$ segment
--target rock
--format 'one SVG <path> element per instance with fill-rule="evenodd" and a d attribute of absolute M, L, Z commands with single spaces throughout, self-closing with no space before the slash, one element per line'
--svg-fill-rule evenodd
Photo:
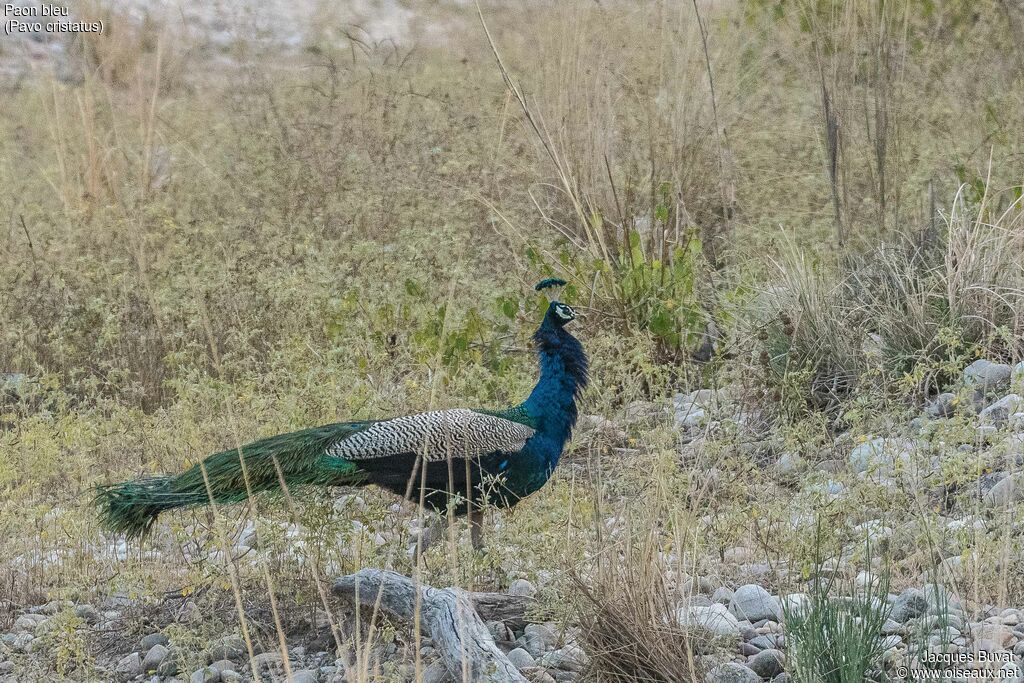
<path fill-rule="evenodd" d="M 508 653 L 507 657 L 514 666 L 521 671 L 536 666 L 536 662 L 533 656 L 523 648 L 515 648 Z"/>
<path fill-rule="evenodd" d="M 165 645 L 159 644 L 154 644 L 147 652 L 142 663 L 143 672 L 156 671 L 166 658 L 169 653 L 168 649 Z"/>
<path fill-rule="evenodd" d="M 900 632 L 902 628 L 901 624 L 890 617 L 885 620 L 880 630 L 880 631 L 883 636 L 887 636 L 896 634 Z"/>
<path fill-rule="evenodd" d="M 940 393 L 934 401 L 929 404 L 926 409 L 926 413 L 931 417 L 936 418 L 944 418 L 952 416 L 955 412 L 959 402 L 957 395 L 952 393 Z"/>
<path fill-rule="evenodd" d="M 756 654 L 748 663 L 749 668 L 757 674 L 761 679 L 769 679 L 783 672 L 784 668 L 785 656 L 781 651 L 774 649 L 765 649 Z"/>
<path fill-rule="evenodd" d="M 159 676 L 168 677 L 173 676 L 179 673 L 180 665 L 180 655 L 172 648 L 157 667 L 156 672 Z"/>
<path fill-rule="evenodd" d="M 213 668 L 216 669 L 223 674 L 226 671 L 236 671 L 237 665 L 229 660 L 222 659 L 214 662 L 209 665 Z"/>
<path fill-rule="evenodd" d="M 206 655 L 208 662 L 219 660 L 229 660 L 235 662 L 245 661 L 249 655 L 244 641 L 240 636 L 232 635 L 220 639 L 207 649 Z"/>
<path fill-rule="evenodd" d="M 698 627 L 706 629 L 717 636 L 739 638 L 741 634 L 740 627 L 737 619 L 724 604 L 716 603 L 709 606 L 690 606 L 680 608 L 677 613 L 677 618 L 679 625 L 685 628 Z"/>
<path fill-rule="evenodd" d="M 115 668 L 115 673 L 119 674 L 124 677 L 129 678 L 143 674 L 143 667 L 141 655 L 136 652 L 125 656 L 116 663 Z"/>
<path fill-rule="evenodd" d="M 233 670 L 221 671 L 221 683 L 241 683 L 244 679 L 241 674 Z M 349 683 L 343 676 L 341 679 L 341 683 Z"/>
<path fill-rule="evenodd" d="M 907 588 L 900 595 L 893 604 L 892 611 L 890 616 L 893 621 L 900 623 L 905 623 L 908 619 L 918 617 L 926 613 L 928 609 L 928 601 L 924 592 L 915 588 Z"/>
<path fill-rule="evenodd" d="M 217 683 L 222 680 L 220 671 L 211 667 L 204 667 L 193 672 L 189 679 L 189 683 Z"/>
<path fill-rule="evenodd" d="M 12 633 L 26 633 L 35 634 L 37 627 L 46 620 L 46 616 L 41 614 L 25 614 L 18 617 L 12 627 Z"/>
<path fill-rule="evenodd" d="M 537 591 L 535 586 L 530 581 L 523 579 L 517 579 L 511 583 L 506 593 L 514 596 L 533 597 Z"/>
<path fill-rule="evenodd" d="M 1002 428 L 1008 423 L 1010 416 L 1019 411 L 1024 401 L 1020 395 L 1016 394 L 1008 394 L 982 410 L 979 414 L 979 420 L 984 424 L 991 424 L 997 427 Z"/>
<path fill-rule="evenodd" d="M 728 609 L 739 619 L 743 619 L 753 622 L 765 619 L 780 621 L 782 617 L 782 609 L 778 599 L 772 596 L 763 588 L 755 584 L 747 584 L 737 589 Z"/>
<path fill-rule="evenodd" d="M 706 674 L 705 679 L 706 683 L 760 683 L 761 679 L 754 671 L 747 666 L 731 662 L 717 665 Z"/>
<path fill-rule="evenodd" d="M 454 680 L 450 674 L 446 666 L 439 660 L 432 663 L 424 669 L 422 677 L 422 683 L 450 683 Z"/>
<path fill-rule="evenodd" d="M 775 464 L 775 469 L 778 474 L 783 477 L 790 477 L 797 476 L 805 466 L 802 458 L 794 453 L 788 452 L 784 452 Z"/>
<path fill-rule="evenodd" d="M 547 653 L 541 658 L 539 663 L 547 669 L 558 669 L 577 672 L 585 668 L 589 661 L 589 658 L 583 649 L 575 644 L 568 644 L 562 648 Z"/>
<path fill-rule="evenodd" d="M 283 660 L 281 655 L 275 652 L 269 652 L 256 655 L 253 658 L 252 665 L 254 670 L 259 671 L 274 670 L 283 668 Z"/>
<path fill-rule="evenodd" d="M 509 642 L 515 639 L 515 637 L 504 623 L 500 621 L 490 621 L 486 625 L 493 639 L 498 643 L 505 642 Z"/>
<path fill-rule="evenodd" d="M 545 624 L 528 624 L 525 629 L 524 636 L 527 651 L 536 658 L 541 656 L 549 650 L 554 648 L 558 641 L 558 637 L 550 627 Z"/>
<path fill-rule="evenodd" d="M 734 592 L 730 589 L 723 586 L 723 587 L 716 588 L 711 597 L 712 602 L 727 605 L 731 602 L 734 596 Z"/>
<path fill-rule="evenodd" d="M 158 632 L 144 636 L 140 642 L 140 651 L 150 652 L 148 651 L 156 645 L 163 645 L 165 646 L 169 644 L 169 640 L 167 636 Z"/>
<path fill-rule="evenodd" d="M 993 362 L 983 359 L 979 359 L 971 364 L 964 370 L 963 377 L 965 385 L 979 388 L 986 391 L 995 391 L 1009 388 L 1010 380 L 1013 370 L 1009 365 Z"/>
<path fill-rule="evenodd" d="M 556 679 L 551 676 L 546 670 L 541 667 L 535 667 L 521 671 L 522 675 L 531 683 L 556 683 Z"/>
<path fill-rule="evenodd" d="M 101 616 L 97 609 L 93 606 L 88 604 L 83 604 L 74 606 L 74 613 L 75 615 L 89 624 L 94 624 L 101 620 Z"/>
<path fill-rule="evenodd" d="M 706 420 L 706 411 L 702 408 L 692 405 L 681 408 L 677 408 L 675 414 L 675 421 L 678 426 L 687 429 L 689 429 L 700 426 Z"/>
<path fill-rule="evenodd" d="M 1015 637 L 1011 628 L 1002 624 L 994 624 L 984 623 L 970 626 L 971 634 L 977 644 L 987 640 L 998 647 L 988 649 L 996 649 L 1001 650 L 1006 648 Z"/>
<path fill-rule="evenodd" d="M 984 494 L 983 500 L 988 507 L 1003 507 L 1024 500 L 1024 473 L 1020 472 L 1016 472 L 1001 479 Z"/>
<path fill-rule="evenodd" d="M 293 671 L 290 683 L 317 683 L 318 678 L 316 670 L 306 669 Z"/>

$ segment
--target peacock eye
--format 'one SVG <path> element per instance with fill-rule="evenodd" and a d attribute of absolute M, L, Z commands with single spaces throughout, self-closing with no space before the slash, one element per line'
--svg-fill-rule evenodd
<path fill-rule="evenodd" d="M 560 318 L 567 320 L 570 320 L 574 318 L 574 312 L 572 308 L 563 305 L 556 308 L 556 311 Z"/>

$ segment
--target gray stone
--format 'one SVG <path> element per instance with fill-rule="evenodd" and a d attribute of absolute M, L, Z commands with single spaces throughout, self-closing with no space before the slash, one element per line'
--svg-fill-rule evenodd
<path fill-rule="evenodd" d="M 918 617 L 926 613 L 928 609 L 928 601 L 924 592 L 915 588 L 907 588 L 900 595 L 893 604 L 891 615 L 892 620 L 901 623 L 905 622 L 909 619 Z"/>
<path fill-rule="evenodd" d="M 803 459 L 798 455 L 791 452 L 784 452 L 779 458 L 775 465 L 775 469 L 778 474 L 783 477 L 790 477 L 798 475 L 804 468 L 805 465 Z"/>
<path fill-rule="evenodd" d="M 679 625 L 685 628 L 696 627 L 706 629 L 716 636 L 740 638 L 741 632 L 739 624 L 737 619 L 724 604 L 716 603 L 709 606 L 691 606 L 681 607 L 677 612 L 677 618 Z"/>
<path fill-rule="evenodd" d="M 541 656 L 549 650 L 554 648 L 558 640 L 558 636 L 550 627 L 545 624 L 528 624 L 525 629 L 524 636 L 527 651 L 536 658 Z"/>
<path fill-rule="evenodd" d="M 222 680 L 221 672 L 218 670 L 211 667 L 204 667 L 193 672 L 189 679 L 189 683 L 217 683 Z"/>
<path fill-rule="evenodd" d="M 1006 389 L 1010 386 L 1010 381 L 1013 370 L 1009 365 L 993 362 L 983 359 L 979 359 L 967 367 L 964 371 L 964 382 L 967 386 L 976 387 L 986 391 L 993 391 Z"/>
<path fill-rule="evenodd" d="M 750 640 L 750 644 L 760 650 L 773 649 L 779 649 L 780 645 L 779 637 L 774 634 L 767 634 L 763 635 L 758 635 Z"/>
<path fill-rule="evenodd" d="M 1010 416 L 1019 411 L 1021 406 L 1024 401 L 1018 394 L 1008 394 L 982 410 L 979 414 L 979 420 L 984 424 L 991 424 L 1000 428 L 1004 427 L 1008 422 Z"/>
<path fill-rule="evenodd" d="M 739 619 L 744 619 L 753 622 L 763 619 L 778 621 L 782 620 L 782 609 L 778 599 L 769 594 L 764 588 L 755 584 L 747 584 L 737 589 L 728 609 Z"/>
<path fill-rule="evenodd" d="M 986 505 L 990 507 L 1003 507 L 1024 500 L 1024 473 L 1016 472 L 1001 479 L 984 494 L 983 499 Z"/>
<path fill-rule="evenodd" d="M 454 680 L 450 674 L 446 666 L 439 660 L 430 664 L 423 672 L 422 683 L 450 683 Z"/>
<path fill-rule="evenodd" d="M 706 674 L 705 679 L 706 683 L 760 683 L 761 679 L 752 669 L 744 665 L 730 662 L 716 666 Z"/>
<path fill-rule="evenodd" d="M 221 683 L 240 683 L 244 680 L 241 674 L 233 670 L 221 671 Z M 347 679 L 342 678 L 343 683 L 347 683 Z"/>
<path fill-rule="evenodd" d="M 143 672 L 156 671 L 169 654 L 169 650 L 165 645 L 159 644 L 154 644 L 147 652 L 142 662 Z"/>
<path fill-rule="evenodd" d="M 769 679 L 784 671 L 785 656 L 781 651 L 774 649 L 765 649 L 752 657 L 748 663 L 749 668 L 757 674 L 761 679 Z"/>
<path fill-rule="evenodd" d="M 173 676 L 179 673 L 180 667 L 180 655 L 172 648 L 157 667 L 156 672 L 159 675 L 165 677 Z"/>
<path fill-rule="evenodd" d="M 119 660 L 115 666 L 115 673 L 119 674 L 125 677 L 133 677 L 143 673 L 142 660 L 140 654 L 136 652 L 125 656 Z"/>
<path fill-rule="evenodd" d="M 12 627 L 12 633 L 28 633 L 35 634 L 37 627 L 46 620 L 46 616 L 41 614 L 25 614 L 18 617 Z"/>
<path fill-rule="evenodd" d="M 589 662 L 589 658 L 583 649 L 577 645 L 571 643 L 561 648 L 547 653 L 541 658 L 539 663 L 547 669 L 558 669 L 577 672 L 583 670 Z"/>
<path fill-rule="evenodd" d="M 952 416 L 955 412 L 959 402 L 957 395 L 952 393 L 940 393 L 934 401 L 929 404 L 926 409 L 926 413 L 933 418 L 944 418 Z"/>
<path fill-rule="evenodd" d="M 727 605 L 731 602 L 734 596 L 734 592 L 730 589 L 723 586 L 723 587 L 716 588 L 711 597 L 712 602 Z"/>
<path fill-rule="evenodd" d="M 317 683 L 318 677 L 316 670 L 306 669 L 301 670 L 293 671 L 292 674 L 291 683 Z"/>
<path fill-rule="evenodd" d="M 169 641 L 168 637 L 162 633 L 157 632 L 142 637 L 140 644 L 140 651 L 148 652 L 154 645 L 168 645 Z"/>
<path fill-rule="evenodd" d="M 522 648 L 515 648 L 509 652 L 507 656 L 510 662 L 519 670 L 536 666 L 536 662 L 534 658 L 529 652 Z"/>
<path fill-rule="evenodd" d="M 225 671 L 232 671 L 236 670 L 238 665 L 229 660 L 224 659 L 220 659 L 211 663 L 210 666 L 215 669 L 216 669 L 222 673 Z"/>
<path fill-rule="evenodd" d="M 283 669 L 283 660 L 281 655 L 275 652 L 268 652 L 255 655 L 252 662 L 253 669 L 258 671 Z"/>
<path fill-rule="evenodd" d="M 207 649 L 207 662 L 224 659 L 236 662 L 247 660 L 248 653 L 244 640 L 236 634 L 222 638 L 217 641 Z"/>
<path fill-rule="evenodd" d="M 537 591 L 535 586 L 530 581 L 523 579 L 517 579 L 510 584 L 507 592 L 509 595 L 518 596 L 531 597 L 535 595 Z"/>
<path fill-rule="evenodd" d="M 101 618 L 101 616 L 95 607 L 89 604 L 83 604 L 74 606 L 74 614 L 89 624 L 96 624 Z"/>

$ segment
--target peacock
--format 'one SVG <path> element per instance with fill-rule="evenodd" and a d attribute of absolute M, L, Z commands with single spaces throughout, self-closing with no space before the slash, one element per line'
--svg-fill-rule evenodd
<path fill-rule="evenodd" d="M 526 401 L 505 410 L 467 409 L 438 410 L 387 419 L 334 423 L 261 439 L 238 448 L 216 453 L 178 475 L 138 479 L 99 487 L 95 499 L 103 526 L 130 538 L 146 536 L 161 513 L 172 509 L 243 502 L 256 493 L 319 487 L 374 485 L 439 512 L 471 517 L 487 505 L 508 509 L 544 486 L 554 471 L 577 420 L 577 399 L 588 382 L 588 358 L 580 342 L 564 328 L 578 316 L 573 308 L 552 296 L 541 324 L 532 337 L 539 362 L 539 379 Z M 546 293 L 566 285 L 564 280 L 549 277 L 535 286 Z"/>

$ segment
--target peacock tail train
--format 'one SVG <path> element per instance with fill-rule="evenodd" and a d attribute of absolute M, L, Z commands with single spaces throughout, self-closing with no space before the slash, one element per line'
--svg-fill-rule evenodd
<path fill-rule="evenodd" d="M 345 437 L 369 427 L 370 422 L 332 424 L 269 437 L 238 448 L 216 453 L 178 475 L 146 478 L 99 487 L 95 499 L 100 512 L 101 523 L 110 530 L 122 533 L 131 538 L 145 535 L 161 513 L 172 509 L 210 504 L 231 504 L 247 500 L 250 493 L 281 490 L 281 480 L 289 489 L 312 485 L 333 486 L 359 484 L 361 477 L 358 468 L 350 462 L 326 454 L 327 448 Z"/>

